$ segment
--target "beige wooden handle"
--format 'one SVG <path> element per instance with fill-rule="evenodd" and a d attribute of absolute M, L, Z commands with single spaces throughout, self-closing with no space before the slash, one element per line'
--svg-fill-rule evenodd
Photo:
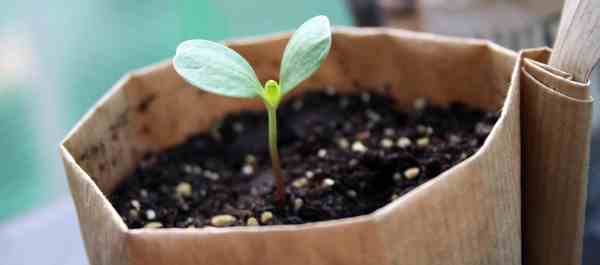
<path fill-rule="evenodd" d="M 564 6 L 556 40 L 554 46 L 554 50 L 549 61 L 550 65 L 563 71 L 573 74 L 575 81 L 588 82 L 590 74 L 594 66 L 600 59 L 600 0 L 566 0 Z"/>

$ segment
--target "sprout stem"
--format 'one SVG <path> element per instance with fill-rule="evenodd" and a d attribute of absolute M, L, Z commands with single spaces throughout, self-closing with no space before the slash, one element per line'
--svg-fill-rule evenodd
<path fill-rule="evenodd" d="M 276 183 L 276 187 L 275 198 L 279 206 L 282 207 L 285 202 L 285 192 L 284 181 L 280 162 L 277 141 L 277 122 L 276 107 L 272 107 L 268 106 L 268 133 L 270 152 L 271 159 L 272 165 L 272 171 L 275 178 Z"/>

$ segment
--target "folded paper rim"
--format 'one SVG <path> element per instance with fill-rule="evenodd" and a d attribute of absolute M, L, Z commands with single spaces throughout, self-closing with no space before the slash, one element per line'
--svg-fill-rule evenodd
<path fill-rule="evenodd" d="M 572 75 L 564 72 L 551 66 L 546 64 L 551 50 L 546 48 L 539 50 L 535 50 L 531 49 L 522 51 L 526 54 L 541 53 L 547 56 L 537 56 L 540 58 L 524 58 L 522 65 L 523 73 L 529 75 L 534 79 L 542 86 L 547 88 L 548 93 L 552 93 L 569 100 L 582 103 L 590 103 L 594 101 L 588 89 L 591 81 L 585 83 L 573 80 Z"/>

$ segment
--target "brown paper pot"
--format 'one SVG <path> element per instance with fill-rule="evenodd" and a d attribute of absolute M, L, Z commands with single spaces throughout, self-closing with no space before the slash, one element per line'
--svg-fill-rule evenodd
<path fill-rule="evenodd" d="M 416 97 L 429 97 L 434 104 L 446 104 L 452 101 L 460 101 L 490 110 L 502 111 L 502 115 L 482 148 L 473 156 L 397 200 L 369 215 L 333 221 L 283 226 L 152 230 L 127 228 L 105 196 L 131 171 L 144 152 L 159 150 L 181 142 L 189 136 L 207 129 L 229 112 L 261 108 L 261 102 L 238 100 L 205 93 L 188 85 L 175 72 L 170 63 L 163 63 L 125 76 L 82 120 L 63 142 L 61 149 L 88 256 L 92 265 L 149 264 L 261 264 L 461 264 L 521 264 L 521 167 L 519 101 L 518 85 L 509 86 L 516 57 L 515 53 L 485 41 L 457 39 L 386 29 L 337 29 L 334 34 L 331 53 L 321 69 L 290 96 L 295 96 L 310 88 L 332 86 L 342 93 L 355 93 L 373 88 L 388 87 L 400 108 L 409 108 Z M 241 53 L 254 67 L 261 80 L 277 79 L 278 67 L 288 34 L 266 38 L 231 42 L 230 46 Z"/>
<path fill-rule="evenodd" d="M 589 83 L 572 82 L 572 76 L 561 72 L 545 64 L 550 56 L 550 51 L 546 49 L 522 51 L 515 69 L 519 71 L 519 84 L 521 93 L 523 174 L 523 197 L 524 219 L 523 227 L 524 263 L 532 265 L 544 265 L 581 264 L 582 244 L 585 209 L 593 101 L 590 95 Z"/>

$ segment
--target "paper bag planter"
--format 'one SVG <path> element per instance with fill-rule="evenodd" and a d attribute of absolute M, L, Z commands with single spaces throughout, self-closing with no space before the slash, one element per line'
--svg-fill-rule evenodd
<path fill-rule="evenodd" d="M 521 110 L 523 169 L 523 201 L 524 217 L 523 228 L 524 264 L 540 265 L 581 264 L 584 222 L 587 190 L 587 177 L 591 132 L 593 101 L 591 97 L 589 83 L 575 82 L 570 73 L 562 72 L 545 64 L 550 56 L 550 51 L 545 49 L 522 51 L 515 69 L 520 71 Z"/>
<path fill-rule="evenodd" d="M 66 138 L 61 149 L 90 264 L 407 264 L 521 264 L 521 167 L 520 92 L 518 82 L 520 72 L 515 69 L 516 54 L 489 42 L 440 37 L 397 30 L 348 28 L 336 30 L 333 35 L 333 44 L 328 58 L 315 75 L 305 82 L 288 97 L 296 96 L 310 89 L 335 87 L 339 93 L 358 93 L 373 88 L 388 87 L 399 108 L 408 108 L 417 97 L 429 97 L 434 105 L 458 101 L 488 110 L 502 111 L 501 116 L 483 146 L 476 154 L 400 198 L 371 214 L 357 217 L 309 224 L 280 226 L 184 229 L 128 229 L 106 197 L 147 152 L 160 150 L 181 142 L 193 134 L 207 130 L 227 113 L 250 109 L 262 109 L 262 102 L 227 98 L 199 91 L 182 80 L 169 62 L 127 75 L 95 106 Z M 289 34 L 267 38 L 230 42 L 230 46 L 250 62 L 262 82 L 277 78 L 281 56 Z"/>

